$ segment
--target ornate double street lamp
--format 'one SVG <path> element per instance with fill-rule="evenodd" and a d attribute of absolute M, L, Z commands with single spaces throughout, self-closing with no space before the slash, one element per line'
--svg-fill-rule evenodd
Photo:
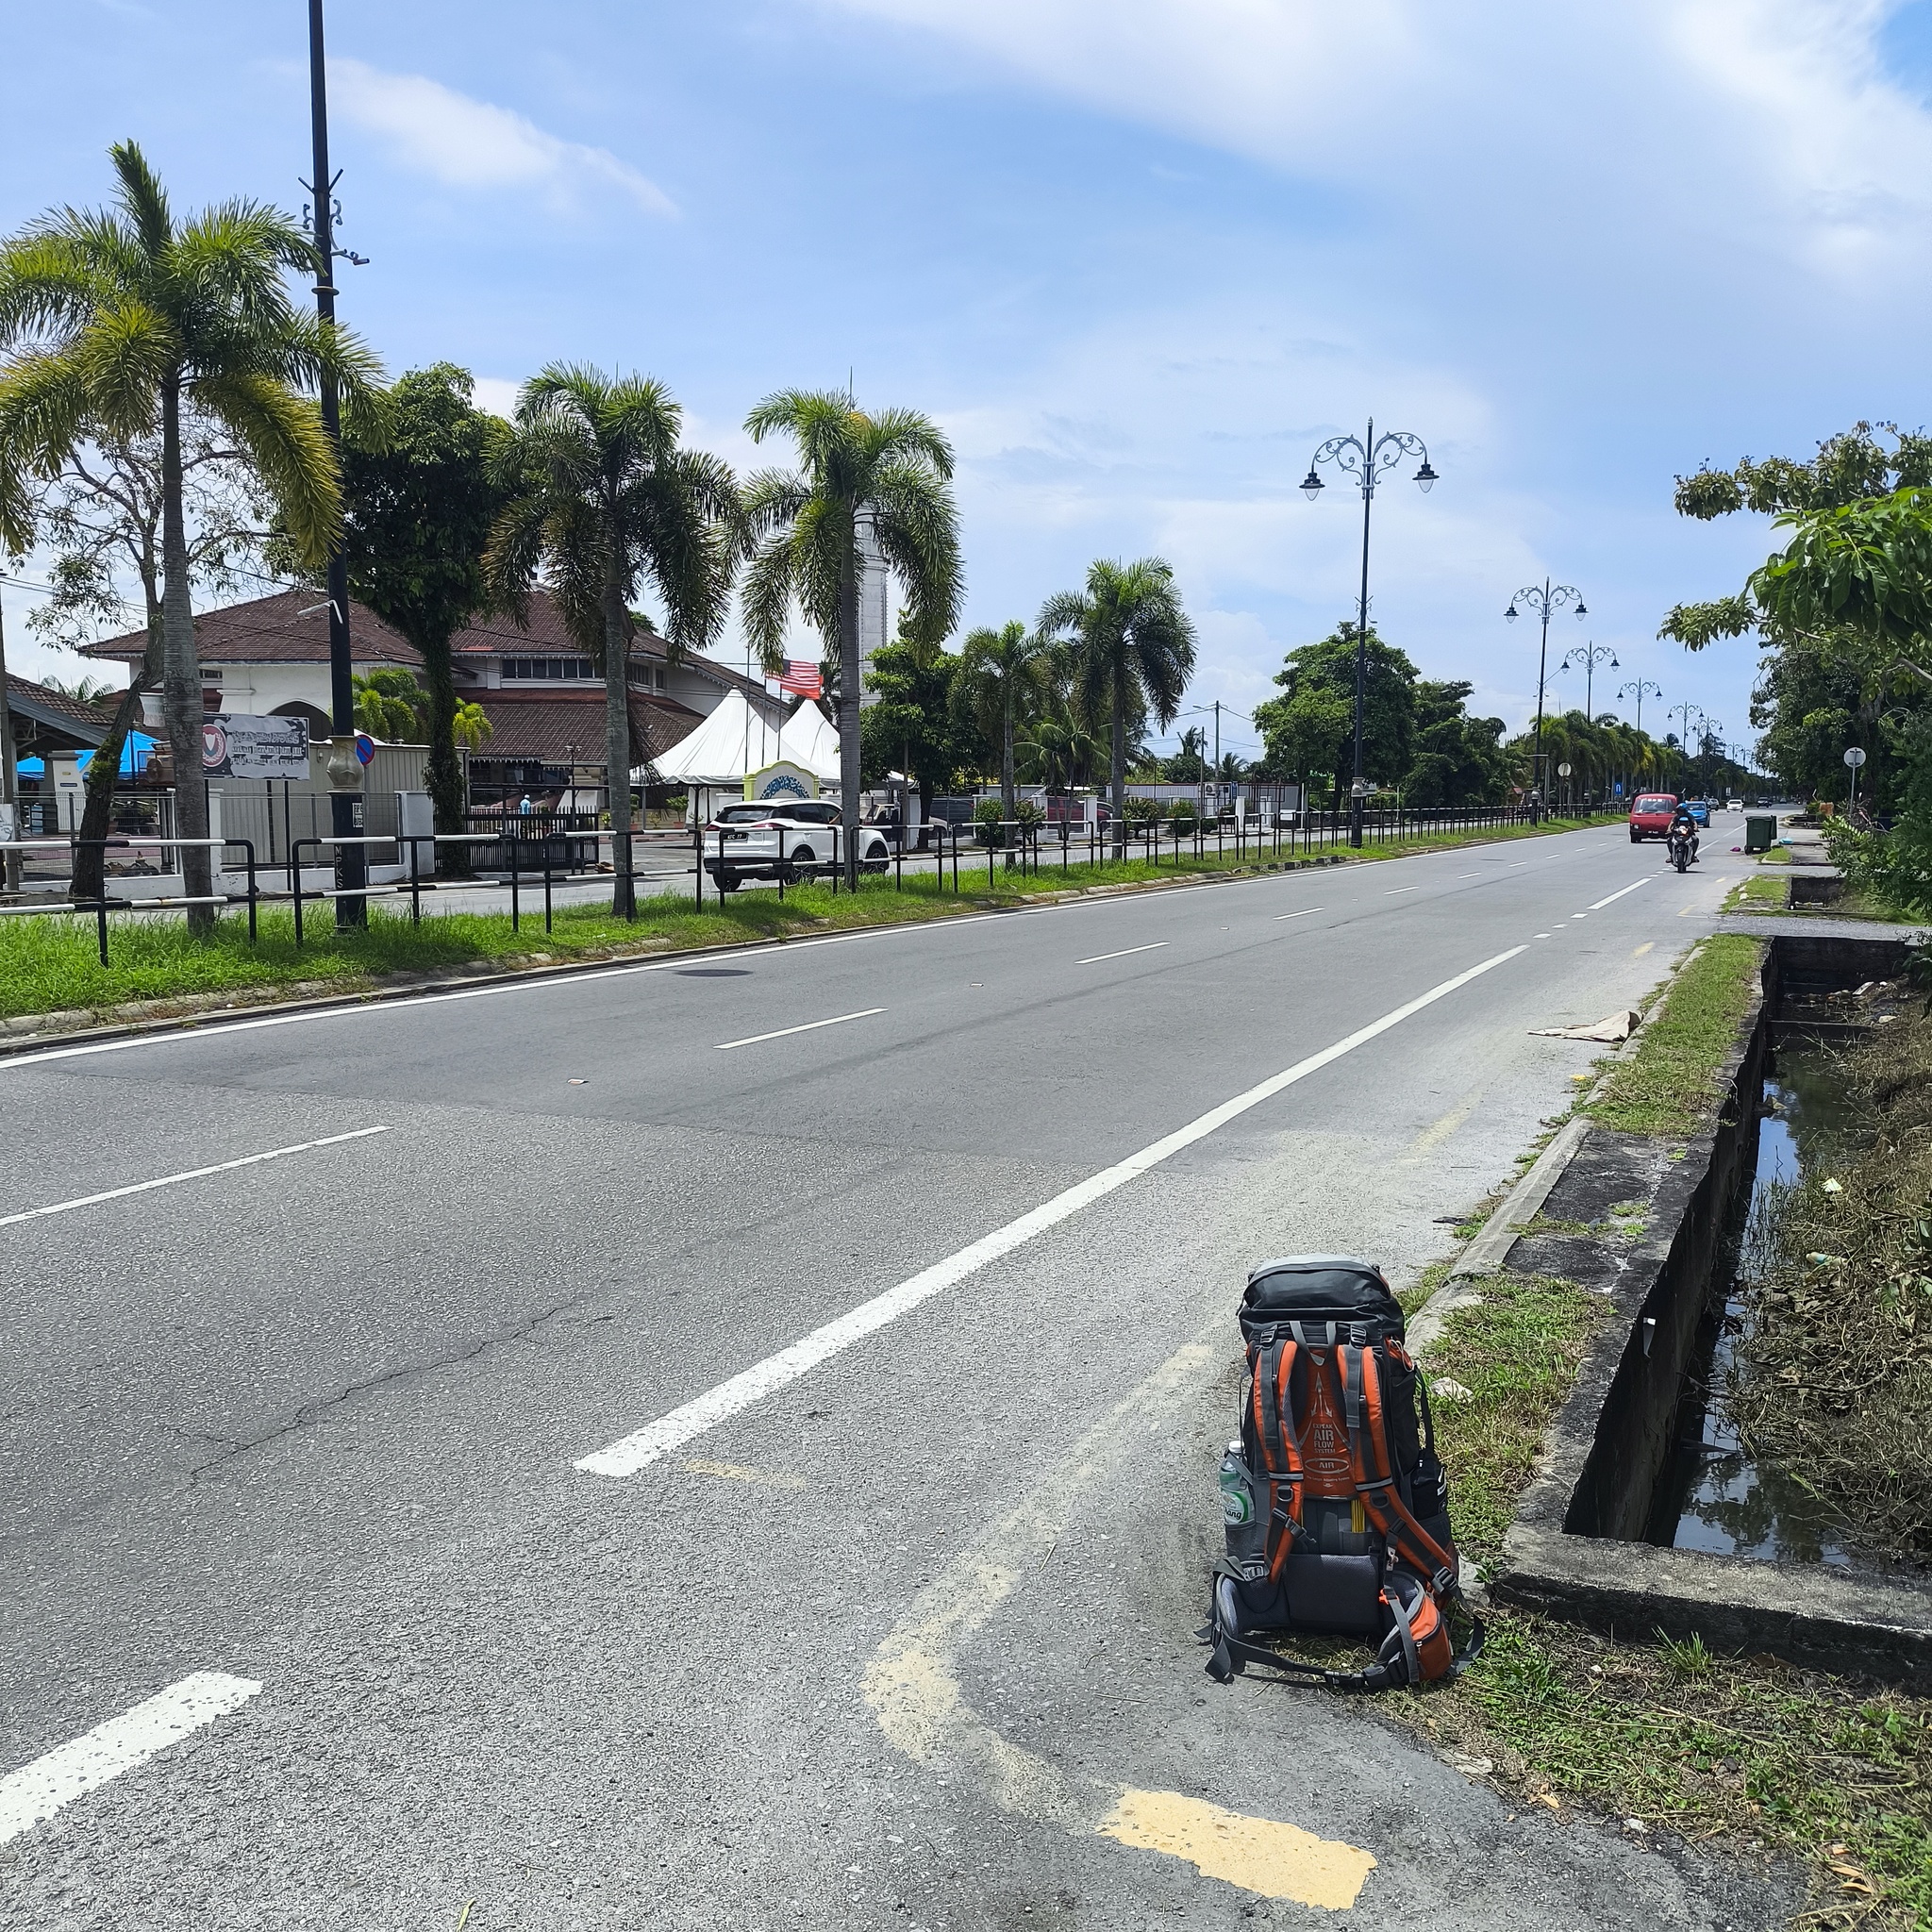
<path fill-rule="evenodd" d="M 1437 479 L 1422 439 L 1407 431 L 1386 432 L 1377 440 L 1370 418 L 1365 440 L 1348 435 L 1331 438 L 1318 448 L 1301 488 L 1311 503 L 1325 486 L 1317 472 L 1322 463 L 1333 462 L 1343 474 L 1357 477 L 1364 508 L 1354 708 L 1353 764 L 1349 841 L 1354 848 L 1362 845 L 1363 809 L 1367 787 L 1363 766 L 1363 723 L 1366 672 L 1366 640 L 1369 624 L 1369 556 L 1371 509 L 1377 482 L 1407 454 L 1421 458 L 1413 479 L 1425 494 Z"/>
<path fill-rule="evenodd" d="M 1525 603 L 1541 619 L 1541 640 L 1540 651 L 1539 691 L 1533 761 L 1533 789 L 1532 824 L 1540 823 L 1543 806 L 1542 737 L 1547 651 L 1547 634 L 1552 612 L 1573 605 L 1578 620 L 1589 614 L 1579 591 L 1569 585 L 1554 585 L 1547 577 L 1541 587 L 1531 585 L 1519 590 L 1505 613 L 1506 620 L 1513 623 L 1519 615 L 1518 603 Z"/>
<path fill-rule="evenodd" d="M 1660 687 L 1654 682 L 1641 678 L 1620 688 L 1616 694 L 1619 699 L 1634 698 L 1636 706 L 1635 728 L 1641 734 L 1641 705 L 1645 695 L 1661 696 Z"/>
<path fill-rule="evenodd" d="M 1607 662 L 1612 669 L 1621 668 L 1611 647 L 1590 644 L 1568 652 L 1559 665 L 1559 673 L 1566 673 L 1574 664 L 1580 664 L 1586 669 L 1586 717 L 1594 724 L 1593 700 L 1593 670 L 1597 664 Z"/>

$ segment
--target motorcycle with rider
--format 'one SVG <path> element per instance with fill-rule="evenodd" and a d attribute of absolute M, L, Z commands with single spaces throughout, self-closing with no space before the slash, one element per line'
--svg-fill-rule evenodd
<path fill-rule="evenodd" d="M 1697 859 L 1699 823 L 1686 805 L 1679 804 L 1666 834 L 1666 858 L 1681 874 Z"/>

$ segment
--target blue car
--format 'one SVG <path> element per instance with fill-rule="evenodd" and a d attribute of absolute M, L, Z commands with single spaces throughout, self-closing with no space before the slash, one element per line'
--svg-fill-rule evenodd
<path fill-rule="evenodd" d="M 1710 808 L 1707 801 L 1700 799 L 1684 800 L 1682 808 L 1689 812 L 1701 826 L 1707 829 L 1710 822 Z"/>

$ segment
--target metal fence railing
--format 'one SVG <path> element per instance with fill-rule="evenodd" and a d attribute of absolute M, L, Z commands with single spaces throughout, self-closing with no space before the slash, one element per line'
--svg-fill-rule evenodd
<path fill-rule="evenodd" d="M 612 884 L 614 869 L 599 856 L 612 841 L 594 822 L 558 825 L 543 822 L 565 815 L 518 814 L 484 830 L 454 834 L 407 834 L 397 830 L 340 837 L 319 831 L 282 841 L 276 863 L 261 863 L 253 839 L 239 837 L 193 841 L 147 834 L 84 841 L 76 836 L 0 843 L 0 853 L 63 852 L 75 859 L 83 848 L 242 851 L 246 890 L 142 897 L 130 894 L 0 905 L 0 916 L 56 914 L 93 917 L 102 964 L 108 963 L 108 914 L 246 905 L 250 941 L 257 940 L 258 907 L 281 902 L 292 906 L 296 945 L 307 941 L 307 908 L 328 902 L 408 897 L 412 923 L 421 924 L 424 893 L 457 887 L 465 894 L 501 891 L 507 895 L 512 931 L 520 931 L 526 895 L 541 892 L 545 933 L 554 931 L 555 895 L 558 888 Z M 1124 860 L 1158 869 L 1164 865 L 1330 861 L 1352 845 L 1347 812 L 1279 812 L 1265 823 L 1247 816 L 1139 818 L 1119 825 L 1033 818 L 927 823 L 913 853 L 896 839 L 860 868 L 869 876 L 891 874 L 895 891 L 931 876 L 939 892 L 974 891 L 976 862 L 984 856 L 989 889 L 996 889 L 1002 869 L 1026 877 L 1080 865 L 1100 875 Z M 633 879 L 690 876 L 696 905 L 704 905 L 707 875 L 720 897 L 753 878 L 774 884 L 781 902 L 789 887 L 827 878 L 835 894 L 844 889 L 842 864 L 818 856 L 824 833 L 776 826 L 775 855 L 733 863 L 715 827 L 689 832 L 646 830 L 627 834 Z M 1537 815 L 1524 807 L 1371 811 L 1363 814 L 1363 847 L 1384 847 L 1442 835 L 1529 825 Z M 349 848 L 388 848 L 404 875 L 386 884 L 306 885 L 304 852 L 340 857 Z M 469 847 L 473 874 L 459 879 L 437 878 L 437 847 Z M 1621 805 L 1569 808 L 1570 820 L 1621 815 Z M 792 858 L 801 838 L 812 839 L 806 863 Z M 283 891 L 264 886 L 263 874 L 286 878 Z"/>

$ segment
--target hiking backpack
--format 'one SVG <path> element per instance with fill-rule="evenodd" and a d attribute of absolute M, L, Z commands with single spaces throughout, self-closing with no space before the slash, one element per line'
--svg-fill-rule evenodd
<path fill-rule="evenodd" d="M 1227 1551 L 1214 1573 L 1210 1624 L 1202 1636 L 1214 1646 L 1208 1674 L 1225 1683 L 1250 1664 L 1337 1689 L 1371 1690 L 1457 1675 L 1482 1645 L 1483 1626 L 1464 1604 L 1425 1387 L 1406 1349 L 1402 1308 L 1377 1267 L 1351 1257 L 1300 1256 L 1263 1262 L 1250 1276 L 1239 1316 L 1248 1354 L 1239 1442 L 1231 1444 L 1221 1474 Z M 1353 1634 L 1377 1641 L 1377 1661 L 1363 1672 L 1338 1672 L 1285 1657 L 1246 1639 L 1260 1632 Z M 1451 1635 L 1452 1615 L 1468 1628 L 1459 1650 Z"/>

